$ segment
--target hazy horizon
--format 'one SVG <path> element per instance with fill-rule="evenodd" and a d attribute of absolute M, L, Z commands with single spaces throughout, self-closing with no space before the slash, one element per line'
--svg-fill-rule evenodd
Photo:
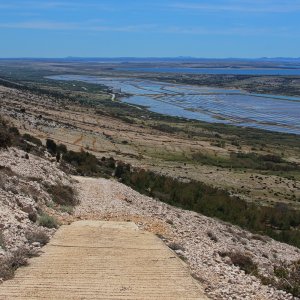
<path fill-rule="evenodd" d="M 119 60 L 124 59 L 133 59 L 140 60 L 144 59 L 151 60 L 151 59 L 155 60 L 159 59 L 176 60 L 220 60 L 242 60 L 240 61 L 247 60 L 285 60 L 300 60 L 300 56 L 298 57 L 252 57 L 254 58 L 248 57 L 207 57 L 185 56 L 114 56 L 116 57 L 110 56 L 73 56 L 41 57 L 35 56 L 29 57 L 31 56 L 24 57 L 20 56 L 18 57 L 0 57 L 1 60 L 5 60 L 24 59 L 30 60 L 31 59 L 84 59 L 98 59 L 111 60 L 115 59 Z"/>

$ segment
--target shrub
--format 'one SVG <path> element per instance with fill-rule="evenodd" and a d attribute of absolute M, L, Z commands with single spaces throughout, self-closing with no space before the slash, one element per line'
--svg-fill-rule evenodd
<path fill-rule="evenodd" d="M 74 166 L 79 174 L 84 175 L 90 175 L 96 173 L 97 173 L 98 165 L 98 159 L 93 155 L 87 152 L 83 151 L 79 152 L 69 151 L 63 155 L 63 159 L 67 162 Z"/>
<path fill-rule="evenodd" d="M 41 243 L 39 244 L 42 245 L 46 245 L 49 241 L 49 237 L 45 232 L 45 231 L 41 229 L 39 229 L 32 231 L 28 231 L 25 235 L 29 243 L 31 244 L 35 242 Z"/>
<path fill-rule="evenodd" d="M 2 148 L 6 148 L 11 146 L 12 144 L 11 134 L 9 134 L 9 130 L 6 122 L 0 117 L 0 149 Z"/>
<path fill-rule="evenodd" d="M 67 152 L 67 148 L 64 144 L 61 144 L 57 145 L 57 152 L 62 153 L 66 153 Z"/>
<path fill-rule="evenodd" d="M 0 148 L 6 148 L 11 146 L 12 144 L 11 139 L 8 133 L 1 131 L 0 132 Z"/>
<path fill-rule="evenodd" d="M 20 134 L 20 133 L 17 127 L 11 127 L 10 126 L 9 131 L 12 135 L 19 136 Z"/>
<path fill-rule="evenodd" d="M 280 241 L 300 247 L 300 212 L 288 206 L 282 204 L 278 204 L 272 207 L 260 206 L 255 203 L 250 203 L 241 198 L 232 196 L 226 191 L 197 181 L 191 180 L 189 182 L 137 168 L 122 168 L 121 177 L 123 182 L 139 192 L 158 199 L 163 202 L 189 210 L 203 214 L 210 217 L 214 217 L 247 229 L 255 233 L 264 234 Z"/>
<path fill-rule="evenodd" d="M 250 256 L 240 252 L 226 252 L 228 253 L 224 253 L 224 255 L 230 257 L 232 264 L 239 267 L 240 269 L 245 271 L 246 274 L 253 274 L 253 275 L 257 274 L 258 269 L 256 264 L 255 264 Z"/>
<path fill-rule="evenodd" d="M 0 258 L 0 278 L 4 279 L 5 280 L 13 278 L 15 270 L 22 266 L 24 266 L 28 264 L 28 258 L 33 256 L 35 254 L 23 246 L 15 251 L 9 256 Z"/>
<path fill-rule="evenodd" d="M 61 157 L 61 155 L 58 151 L 56 154 L 56 161 L 59 162 Z"/>
<path fill-rule="evenodd" d="M 130 171 L 130 166 L 126 164 L 120 163 L 119 162 L 115 170 L 115 177 L 119 178 L 121 179 L 123 175 L 127 173 L 127 171 Z"/>
<path fill-rule="evenodd" d="M 53 217 L 44 212 L 38 217 L 38 224 L 41 226 L 49 228 L 58 228 L 58 224 L 57 220 Z"/>
<path fill-rule="evenodd" d="M 52 155 L 56 154 L 57 150 L 57 146 L 55 142 L 53 140 L 49 139 L 48 139 L 46 141 L 46 147 L 50 154 L 51 153 Z"/>
<path fill-rule="evenodd" d="M 183 251 L 185 250 L 180 244 L 173 242 L 169 244 L 168 243 L 168 247 L 173 250 L 175 251 L 179 250 Z"/>
<path fill-rule="evenodd" d="M 259 158 L 264 161 L 268 161 L 276 163 L 280 163 L 283 162 L 282 158 L 280 156 L 268 154 L 269 155 L 264 155 Z"/>
<path fill-rule="evenodd" d="M 101 176 L 107 178 L 111 177 L 113 172 L 115 169 L 115 161 L 113 158 L 105 159 L 98 160 L 96 156 L 88 152 L 82 151 L 80 152 L 68 151 L 61 157 L 64 161 L 70 164 L 76 169 L 76 173 L 85 176 Z"/>
<path fill-rule="evenodd" d="M 58 184 L 59 185 L 52 185 L 47 188 L 48 193 L 51 195 L 54 202 L 60 205 L 69 206 L 74 206 L 79 203 L 78 202 L 74 189 L 70 186 Z"/>
<path fill-rule="evenodd" d="M 196 161 L 208 165 L 213 165 L 218 167 L 227 168 L 248 169 L 263 170 L 275 172 L 282 171 L 292 171 L 299 170 L 299 166 L 292 162 L 284 161 L 281 157 L 274 155 L 259 155 L 255 153 L 230 153 L 230 157 L 226 158 L 208 155 L 199 152 L 197 153 L 193 153 L 192 158 Z M 215 144 L 213 144 L 220 147 L 223 145 Z"/>
<path fill-rule="evenodd" d="M 275 266 L 274 269 L 274 275 L 279 278 L 283 278 L 287 277 L 288 273 L 287 269 L 283 266 Z"/>
<path fill-rule="evenodd" d="M 217 242 L 218 242 L 218 239 L 214 233 L 210 230 L 208 232 L 207 230 L 207 235 L 212 241 Z"/>
<path fill-rule="evenodd" d="M 224 148 L 226 144 L 227 143 L 223 140 L 218 140 L 220 141 L 214 142 L 213 141 L 212 146 L 215 146 L 220 148 Z"/>
<path fill-rule="evenodd" d="M 170 126 L 166 124 L 158 124 L 150 126 L 154 129 L 164 132 L 169 133 L 174 133 L 180 131 L 178 128 Z"/>
<path fill-rule="evenodd" d="M 276 287 L 280 289 L 284 290 L 292 294 L 296 297 L 300 297 L 300 260 L 295 262 L 288 266 L 283 264 L 280 266 L 275 266 L 274 269 L 274 275 L 278 278 L 276 281 Z"/>
<path fill-rule="evenodd" d="M 71 206 L 64 205 L 60 207 L 60 210 L 65 213 L 72 214 L 74 210 L 74 208 L 75 207 Z"/>
<path fill-rule="evenodd" d="M 5 240 L 2 232 L 0 232 L 0 248 L 1 248 L 5 250 L 6 246 L 5 244 Z"/>
<path fill-rule="evenodd" d="M 7 280 L 12 278 L 14 274 L 14 270 L 10 267 L 8 262 L 6 258 L 4 257 L 0 258 L 0 279 Z"/>
<path fill-rule="evenodd" d="M 23 136 L 23 139 L 34 144 L 38 146 L 42 146 L 42 144 L 41 140 L 29 134 L 25 133 Z"/>

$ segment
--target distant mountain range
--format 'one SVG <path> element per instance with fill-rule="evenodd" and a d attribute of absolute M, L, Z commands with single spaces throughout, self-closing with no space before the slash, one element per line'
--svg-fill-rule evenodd
<path fill-rule="evenodd" d="M 30 58 L 26 57 L 22 58 L 0 58 L 0 60 L 27 60 L 31 61 L 35 60 L 44 61 L 88 61 L 111 62 L 171 62 L 228 62 L 232 61 L 239 62 L 250 62 L 257 61 L 262 62 L 260 61 L 271 62 L 300 62 L 300 57 L 278 57 L 270 58 L 268 57 L 254 58 L 199 58 L 186 56 L 172 57 L 110 57 L 74 57 L 71 56 L 63 58 Z"/>

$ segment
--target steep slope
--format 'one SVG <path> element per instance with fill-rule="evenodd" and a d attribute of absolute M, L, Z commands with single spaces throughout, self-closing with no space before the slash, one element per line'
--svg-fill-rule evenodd
<path fill-rule="evenodd" d="M 26 257 L 37 254 L 41 246 L 45 244 L 55 231 L 56 224 L 55 220 L 49 214 L 53 213 L 56 209 L 56 205 L 53 201 L 53 196 L 49 188 L 57 185 L 72 186 L 72 178 L 58 169 L 58 165 L 47 157 L 39 157 L 25 152 L 16 148 L 0 149 L 0 263 L 0 279 L 13 276 L 13 270 L 8 270 L 26 263 Z M 10 266 L 3 267 L 8 261 Z M 17 262 L 21 256 L 22 262 Z M 60 214 L 65 215 L 61 211 Z"/>

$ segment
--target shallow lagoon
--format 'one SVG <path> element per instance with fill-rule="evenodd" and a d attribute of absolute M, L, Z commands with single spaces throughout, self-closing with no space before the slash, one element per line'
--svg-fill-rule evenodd
<path fill-rule="evenodd" d="M 300 69 L 298 65 L 297 67 L 293 68 L 260 68 L 227 68 L 199 68 L 177 67 L 179 68 L 173 67 L 157 67 L 159 68 L 151 67 L 138 67 L 120 68 L 116 68 L 116 70 L 123 71 L 141 72 L 150 73 L 175 73 L 198 74 L 218 74 L 241 75 L 267 75 L 276 76 L 280 75 L 289 76 L 300 76 Z"/>
<path fill-rule="evenodd" d="M 141 80 L 133 78 L 114 78 L 74 75 L 61 75 L 48 77 L 49 79 L 72 81 L 80 81 L 108 86 L 115 90 L 130 94 L 131 96 L 121 99 L 127 103 L 146 106 L 150 110 L 158 113 L 215 123 L 223 123 L 241 126 L 252 127 L 281 132 L 300 134 L 300 98 L 294 97 L 271 95 L 253 94 L 238 90 L 224 89 L 177 84 L 147 80 Z"/>

